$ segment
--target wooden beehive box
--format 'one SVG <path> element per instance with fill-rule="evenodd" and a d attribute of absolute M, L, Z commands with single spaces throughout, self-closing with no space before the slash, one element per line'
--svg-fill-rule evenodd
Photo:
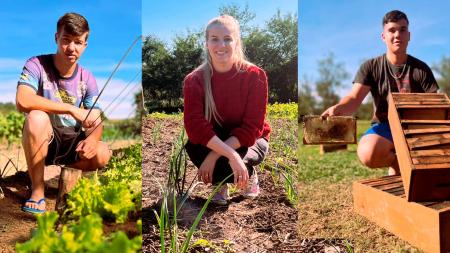
<path fill-rule="evenodd" d="M 303 117 L 303 143 L 308 145 L 325 144 L 352 144 L 356 143 L 356 118 L 349 116 L 332 116 L 324 118 L 325 117 L 309 115 Z"/>
<path fill-rule="evenodd" d="M 450 202 L 423 202 L 419 203 L 407 201 L 404 190 L 402 180 L 399 176 L 388 176 L 382 178 L 358 181 L 353 183 L 353 190 L 354 210 L 361 215 L 413 245 L 427 252 L 438 253 L 450 252 Z"/>
<path fill-rule="evenodd" d="M 392 93 L 389 97 L 389 107 L 388 118 L 393 138 L 405 191 L 407 201 L 423 201 L 450 200 L 450 120 L 449 118 L 450 102 L 446 94 L 430 93 Z"/>

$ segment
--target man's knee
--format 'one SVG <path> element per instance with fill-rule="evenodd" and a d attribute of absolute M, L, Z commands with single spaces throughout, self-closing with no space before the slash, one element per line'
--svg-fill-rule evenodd
<path fill-rule="evenodd" d="M 41 137 L 44 130 L 45 131 L 50 132 L 51 128 L 51 123 L 48 114 L 42 111 L 36 110 L 31 110 L 26 117 L 26 119 L 24 127 L 24 131 L 25 131 L 30 134 L 37 134 Z"/>
<path fill-rule="evenodd" d="M 364 139 L 364 136 L 359 143 L 357 151 L 358 157 L 362 164 L 370 168 L 388 167 L 392 161 L 394 155 L 393 146 L 392 144 L 386 141 L 372 138 L 372 139 L 368 138 Z"/>
<path fill-rule="evenodd" d="M 373 147 L 363 147 L 360 145 L 359 144 L 357 151 L 357 153 L 358 157 L 362 164 L 370 168 L 375 168 L 377 167 L 377 163 L 375 162 L 376 158 L 374 154 L 374 150 Z"/>
<path fill-rule="evenodd" d="M 97 154 L 94 159 L 95 160 L 94 162 L 97 168 L 101 168 L 107 165 L 107 164 L 111 157 L 112 153 L 107 144 L 102 142 L 101 141 L 97 147 Z"/>

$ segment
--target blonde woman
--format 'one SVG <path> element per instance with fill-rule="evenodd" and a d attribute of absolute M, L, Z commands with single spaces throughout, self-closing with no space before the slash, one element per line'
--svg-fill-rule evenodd
<path fill-rule="evenodd" d="M 268 142 L 270 127 L 265 119 L 268 93 L 267 77 L 264 71 L 245 59 L 240 34 L 239 22 L 231 16 L 224 15 L 213 19 L 209 22 L 205 30 L 205 62 L 187 76 L 184 81 L 184 124 L 189 139 L 186 148 L 189 157 L 198 169 L 199 180 L 207 184 L 218 184 L 231 174 L 233 175 L 225 182 L 235 184 L 242 190 L 245 197 L 253 198 L 258 196 L 260 192 L 256 170 L 252 167 L 262 162 L 268 151 Z M 228 185 L 225 184 L 213 198 L 213 202 L 222 205 L 227 204 L 228 192 Z"/>

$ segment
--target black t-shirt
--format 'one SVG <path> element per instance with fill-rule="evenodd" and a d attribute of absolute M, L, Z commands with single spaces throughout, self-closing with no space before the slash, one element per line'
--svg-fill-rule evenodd
<path fill-rule="evenodd" d="M 361 65 L 354 79 L 353 83 L 359 83 L 370 87 L 370 91 L 374 101 L 374 112 L 372 122 L 380 122 L 387 121 L 388 104 L 387 97 L 390 92 L 419 93 L 431 93 L 436 92 L 439 88 L 431 70 L 427 64 L 412 56 L 408 55 L 406 64 L 399 66 L 392 65 L 387 59 L 385 54 L 381 55 L 381 56 L 368 60 Z"/>

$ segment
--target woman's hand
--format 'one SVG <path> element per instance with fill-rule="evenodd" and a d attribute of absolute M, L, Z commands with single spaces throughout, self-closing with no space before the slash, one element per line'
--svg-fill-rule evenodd
<path fill-rule="evenodd" d="M 241 157 L 236 153 L 235 154 L 237 155 L 233 155 L 231 159 L 229 159 L 229 163 L 231 168 L 232 168 L 234 176 L 234 184 L 238 186 L 238 188 L 243 189 L 247 186 L 248 181 L 249 177 L 247 168 L 244 163 Z"/>
<path fill-rule="evenodd" d="M 212 184 L 212 178 L 216 162 L 219 157 L 215 152 L 211 151 L 202 163 L 200 167 L 198 172 L 199 176 L 199 180 L 206 184 Z"/>
<path fill-rule="evenodd" d="M 247 186 L 248 178 L 249 178 L 247 168 L 244 163 L 242 159 L 239 155 L 234 149 L 239 147 L 240 143 L 236 137 L 229 138 L 225 143 L 215 136 L 208 141 L 207 147 L 214 151 L 217 155 L 226 157 L 229 161 L 229 163 L 234 175 L 234 182 L 239 188 L 243 189 Z M 205 164 L 205 170 L 207 165 Z M 202 163 L 201 167 L 204 165 Z"/>

